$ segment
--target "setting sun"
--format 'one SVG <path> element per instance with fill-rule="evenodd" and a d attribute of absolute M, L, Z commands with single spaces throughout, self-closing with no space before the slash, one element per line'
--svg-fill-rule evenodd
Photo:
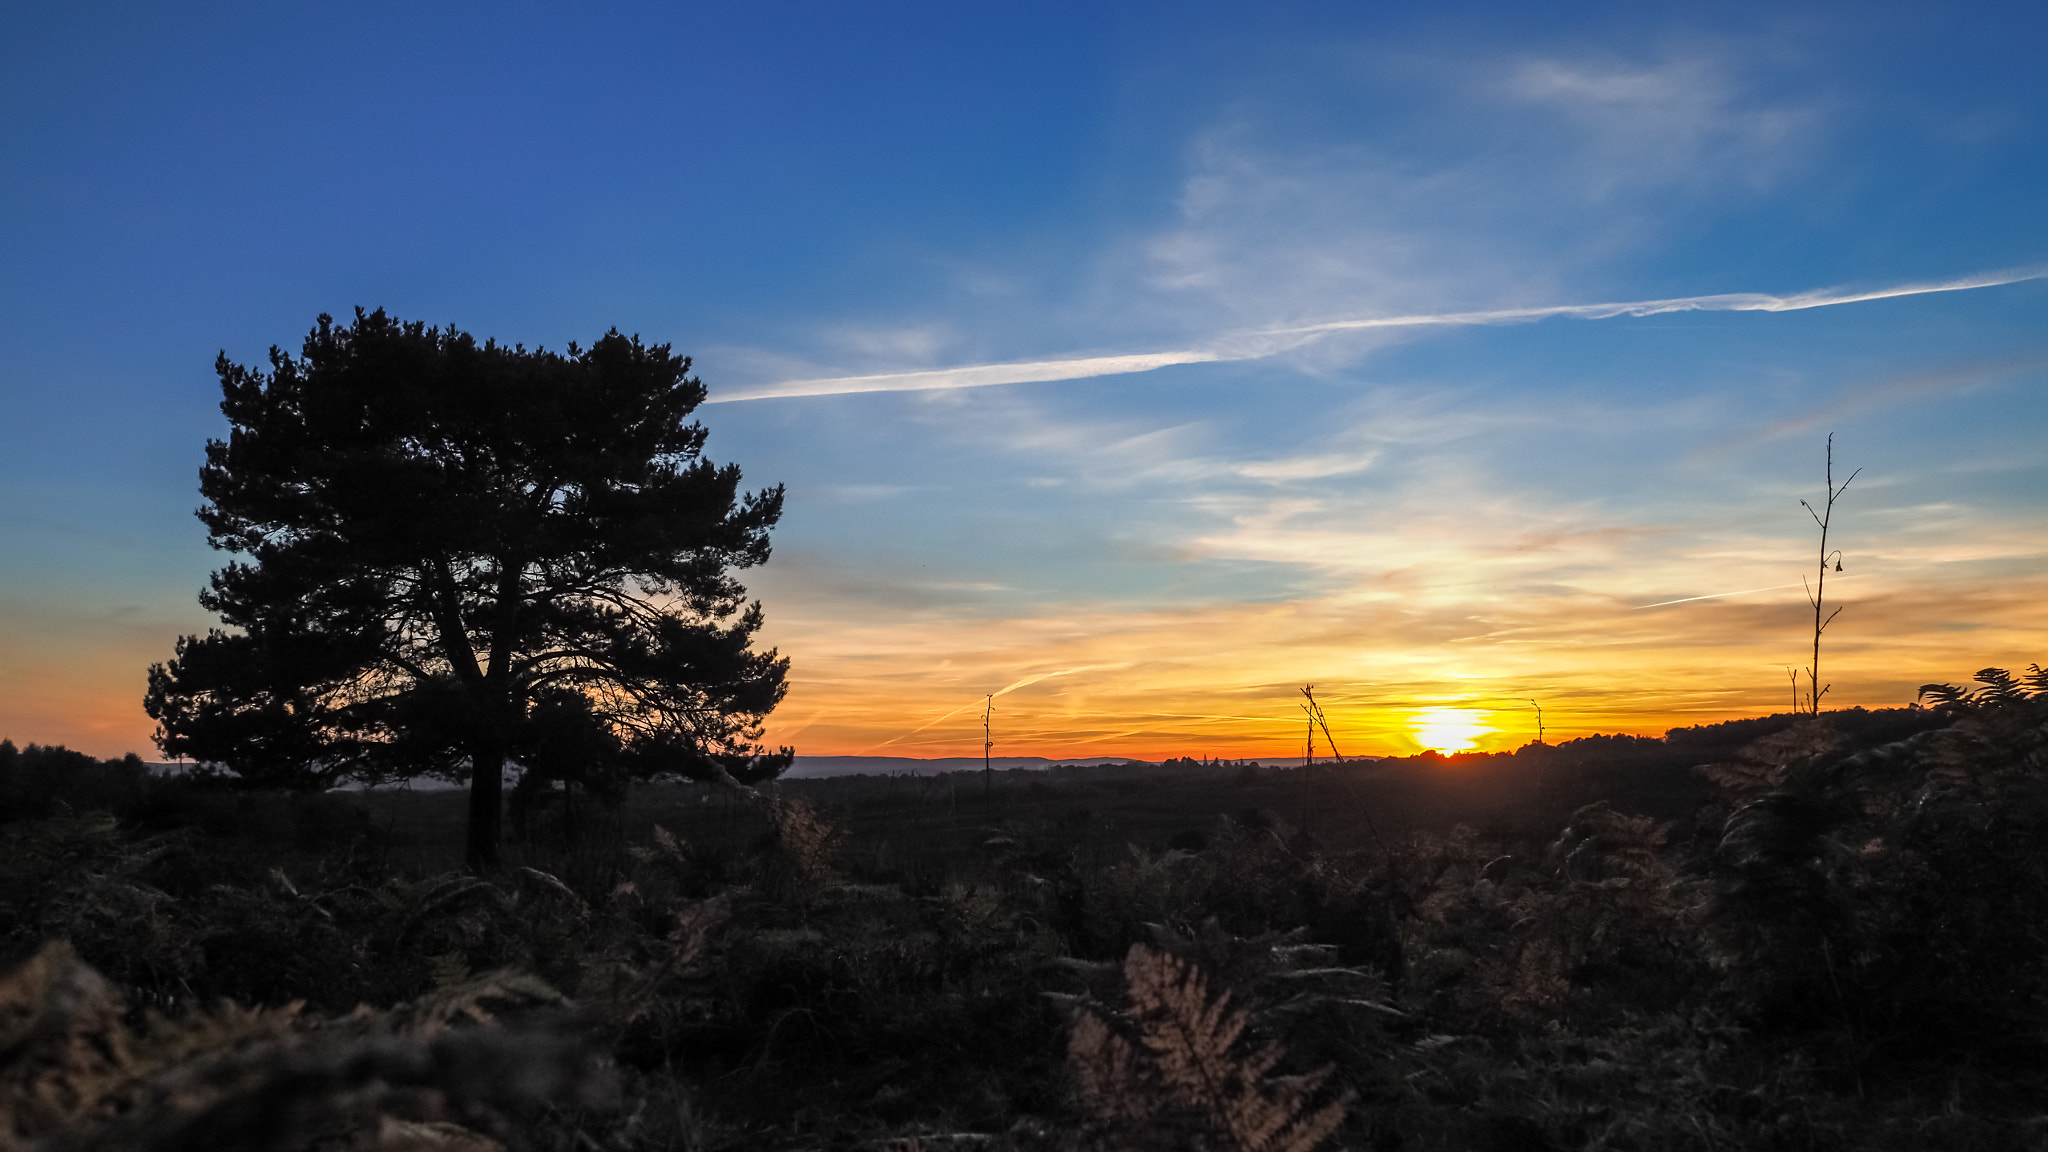
<path fill-rule="evenodd" d="M 1470 750 L 1480 736 L 1492 730 L 1482 723 L 1481 713 L 1470 709 L 1450 707 L 1434 707 L 1418 711 L 1411 717 L 1411 731 L 1414 739 L 1425 748 L 1445 753 L 1452 753 Z"/>

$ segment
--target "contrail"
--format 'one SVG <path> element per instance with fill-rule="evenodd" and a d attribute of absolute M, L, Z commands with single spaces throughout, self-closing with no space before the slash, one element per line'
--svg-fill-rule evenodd
<path fill-rule="evenodd" d="M 1023 687 L 1048 679 L 1096 669 L 1103 666 L 1095 665 L 1086 665 L 1059 671 L 1032 675 L 1019 680 L 995 692 L 991 696 L 1002 696 Z"/>
<path fill-rule="evenodd" d="M 1144 372 L 1180 364 L 1264 359 L 1335 333 L 1373 329 L 1525 323 L 1550 318 L 1603 319 L 1698 311 L 1795 311 L 1915 295 L 1969 290 L 2048 278 L 2048 265 L 2034 265 L 1935 281 L 1922 281 L 1870 289 L 1823 288 L 1789 295 L 1734 293 L 1664 299 L 1348 319 L 1247 331 L 1222 338 L 1210 347 L 1157 352 L 964 366 L 943 369 L 797 380 L 740 388 L 708 397 L 707 403 L 896 391 L 922 391 L 1089 378 Z"/>
<path fill-rule="evenodd" d="M 1231 359 L 1212 350 L 1188 350 L 1180 351 L 995 364 L 909 372 L 790 381 L 736 390 L 709 398 L 705 403 L 893 391 L 916 391 L 980 387 L 1003 384 L 1064 380 L 1135 373 L 1173 365 Z"/>
<path fill-rule="evenodd" d="M 1808 586 L 1803 582 L 1775 586 L 1682 598 L 1635 607 L 1630 611 L 1635 611 L 1696 601 L 1745 595 L 1760 592 Z M 1836 578 L 1845 580 L 1850 578 L 1852 574 L 1844 573 Z"/>
<path fill-rule="evenodd" d="M 989 695 L 986 699 L 1004 695 L 1018 689 L 1046 679 L 1092 670 L 1103 666 L 1087 665 L 1054 672 L 1031 675 L 1017 681 Z M 861 754 L 868 754 L 918 734 L 972 707 L 971 701 L 910 731 L 871 747 Z"/>

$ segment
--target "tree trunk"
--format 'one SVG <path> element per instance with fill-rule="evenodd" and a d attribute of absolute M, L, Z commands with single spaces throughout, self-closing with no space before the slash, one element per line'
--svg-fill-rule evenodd
<path fill-rule="evenodd" d="M 470 784 L 467 835 L 466 863 L 471 870 L 480 872 L 495 871 L 500 862 L 499 851 L 502 827 L 504 749 L 496 744 L 477 741 L 471 745 L 472 776 Z"/>

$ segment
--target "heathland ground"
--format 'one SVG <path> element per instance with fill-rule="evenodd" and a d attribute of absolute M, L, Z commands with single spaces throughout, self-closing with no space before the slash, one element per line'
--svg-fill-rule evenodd
<path fill-rule="evenodd" d="M 5 977 L 0 1140 L 19 1147 L 1116 1148 L 1620 1149 L 2039 1147 L 2048 1141 L 2048 948 L 2048 696 L 2010 677 L 1928 707 L 1761 718 L 1643 738 L 1598 737 L 1498 754 L 1285 766 L 1196 762 L 787 780 L 757 800 L 701 784 L 642 785 L 617 802 L 561 792 L 515 815 L 502 870 L 463 872 L 462 793 L 390 791 L 296 795 L 238 792 L 50 749 L 0 746 L 0 934 L 21 962 Z"/>

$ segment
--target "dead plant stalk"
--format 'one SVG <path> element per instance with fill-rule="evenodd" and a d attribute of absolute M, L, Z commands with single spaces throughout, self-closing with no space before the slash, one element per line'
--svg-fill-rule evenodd
<path fill-rule="evenodd" d="M 1819 657 L 1822 634 L 1842 609 L 1838 607 L 1831 613 L 1824 614 L 1825 582 L 1831 560 L 1835 572 L 1842 572 L 1842 555 L 1839 550 L 1829 551 L 1828 542 L 1833 507 L 1862 469 L 1857 469 L 1838 487 L 1832 482 L 1832 433 L 1827 440 L 1825 473 L 1826 495 L 1824 508 L 1818 511 L 1803 498 L 1800 502 L 1820 529 L 1818 576 L 1815 582 L 1809 586 L 1802 576 L 1802 583 L 1814 612 L 1814 623 L 1811 661 L 1808 668 L 1808 701 L 1811 713 L 1818 717 L 1821 700 L 1831 686 L 1821 687 L 1818 678 Z"/>

